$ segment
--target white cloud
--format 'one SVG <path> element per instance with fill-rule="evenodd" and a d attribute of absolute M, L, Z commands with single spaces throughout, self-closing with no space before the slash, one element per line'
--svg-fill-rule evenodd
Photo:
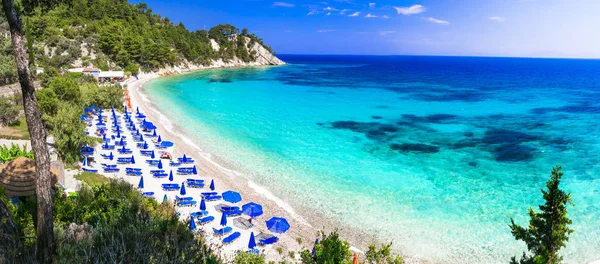
<path fill-rule="evenodd" d="M 316 11 L 312 10 L 313 11 L 309 11 L 307 14 L 307 16 L 318 14 L 318 11 Z"/>
<path fill-rule="evenodd" d="M 340 11 L 338 9 L 328 6 L 322 10 L 329 11 Z"/>
<path fill-rule="evenodd" d="M 413 5 L 409 7 L 394 7 L 396 10 L 398 14 L 407 15 L 419 14 L 425 12 L 425 7 L 417 4 L 418 5 Z"/>
<path fill-rule="evenodd" d="M 285 30 L 282 32 L 288 33 L 292 32 L 292 30 Z"/>
<path fill-rule="evenodd" d="M 451 24 L 448 21 L 437 19 L 430 17 L 427 18 L 428 21 L 433 23 L 442 25 L 446 25 Z"/>
<path fill-rule="evenodd" d="M 383 16 L 382 17 L 382 18 L 387 19 L 390 17 L 386 15 L 385 15 Z"/>
<path fill-rule="evenodd" d="M 347 12 L 351 10 L 350 9 L 343 9 L 340 11 L 340 15 L 343 15 Z"/>
<path fill-rule="evenodd" d="M 369 5 L 369 7 L 375 7 L 376 3 L 372 2 L 370 2 Z"/>
<path fill-rule="evenodd" d="M 505 19 L 503 17 L 495 16 L 491 16 L 487 18 L 490 20 L 492 20 L 498 22 L 504 22 Z"/>
<path fill-rule="evenodd" d="M 328 3 L 326 2 L 318 2 L 319 4 L 328 5 Z"/>
<path fill-rule="evenodd" d="M 295 5 L 291 3 L 281 2 L 275 2 L 271 5 L 273 6 L 280 7 L 294 7 Z"/>
<path fill-rule="evenodd" d="M 355 13 L 348 15 L 351 17 L 356 17 L 360 15 L 360 12 L 353 12 Z"/>
<path fill-rule="evenodd" d="M 325 15 L 328 16 L 332 15 L 331 14 L 331 12 L 329 12 Z"/>
<path fill-rule="evenodd" d="M 322 33 L 334 32 L 336 30 L 330 29 L 325 29 L 321 30 L 318 30 L 315 32 Z"/>
<path fill-rule="evenodd" d="M 383 36 L 397 32 L 395 31 L 379 31 L 378 34 Z"/>
<path fill-rule="evenodd" d="M 366 18 L 374 18 L 378 17 L 378 16 L 370 14 L 369 12 L 365 17 Z"/>

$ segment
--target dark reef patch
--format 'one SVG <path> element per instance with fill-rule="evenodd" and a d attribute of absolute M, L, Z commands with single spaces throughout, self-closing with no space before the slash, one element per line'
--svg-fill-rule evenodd
<path fill-rule="evenodd" d="M 375 107 L 378 109 L 387 109 L 390 107 L 386 105 L 379 105 Z"/>
<path fill-rule="evenodd" d="M 433 94 L 422 93 L 420 94 L 412 94 L 411 98 L 418 100 L 433 102 L 445 102 L 456 101 L 473 102 L 477 102 L 485 100 L 488 96 L 484 93 L 477 91 L 449 91 L 445 93 Z"/>
<path fill-rule="evenodd" d="M 432 115 L 426 116 L 427 121 L 431 122 L 432 123 L 443 123 L 452 120 L 456 119 L 459 116 L 448 114 L 436 114 Z"/>
<path fill-rule="evenodd" d="M 380 116 L 371 116 L 372 119 L 377 119 L 375 120 L 382 119 L 382 117 Z"/>
<path fill-rule="evenodd" d="M 396 133 L 401 128 L 392 124 L 384 124 L 377 122 L 367 122 L 345 121 L 337 121 L 331 123 L 331 128 L 336 129 L 342 129 L 364 134 L 366 136 L 371 139 L 379 141 L 387 141 L 394 137 Z"/>
<path fill-rule="evenodd" d="M 579 103 L 581 104 L 576 104 L 559 107 L 551 107 L 535 108 L 531 110 L 531 113 L 536 114 L 545 114 L 553 112 L 558 112 L 578 114 L 578 113 L 595 114 L 600 113 L 600 106 L 593 105 L 588 103 Z"/>
<path fill-rule="evenodd" d="M 318 93 L 325 94 L 329 94 L 331 95 L 336 93 L 334 92 L 319 91 L 317 90 L 309 90 L 306 92 L 313 93 Z"/>
<path fill-rule="evenodd" d="M 474 135 L 474 133 L 472 132 L 465 132 L 464 131 L 463 136 L 468 137 L 473 137 Z"/>
<path fill-rule="evenodd" d="M 530 161 L 533 159 L 536 149 L 525 145 L 504 144 L 497 147 L 492 151 L 495 156 L 497 161 L 504 162 L 513 162 Z"/>
<path fill-rule="evenodd" d="M 518 144 L 526 142 L 534 141 L 539 139 L 540 137 L 520 132 L 503 129 L 488 129 L 485 133 L 482 142 L 488 144 Z"/>
<path fill-rule="evenodd" d="M 415 143 L 406 143 L 400 144 L 392 143 L 394 144 L 390 144 L 390 149 L 403 152 L 409 152 L 430 153 L 435 153 L 439 152 L 439 147 L 431 145 L 418 143 L 414 144 Z"/>
<path fill-rule="evenodd" d="M 472 167 L 477 167 L 478 165 L 478 163 L 473 161 L 472 161 L 467 164 Z"/>

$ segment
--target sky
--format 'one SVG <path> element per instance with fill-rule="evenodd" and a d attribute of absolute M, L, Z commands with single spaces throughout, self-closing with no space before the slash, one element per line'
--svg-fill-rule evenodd
<path fill-rule="evenodd" d="M 486 56 L 594 58 L 600 58 L 600 0 L 427 0 L 419 1 L 397 0 L 333 0 L 317 1 L 219 0 L 180 0 L 174 1 L 144 0 L 154 12 L 168 17 L 175 23 L 182 22 L 189 30 L 206 29 L 218 24 L 231 24 L 239 28 L 246 28 L 260 37 L 279 54 L 340 54 Z"/>

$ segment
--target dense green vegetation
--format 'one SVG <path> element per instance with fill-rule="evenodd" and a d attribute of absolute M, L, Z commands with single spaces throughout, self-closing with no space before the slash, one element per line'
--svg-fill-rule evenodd
<path fill-rule="evenodd" d="M 174 208 L 171 204 L 159 204 L 152 199 L 142 197 L 140 193 L 126 182 L 112 180 L 105 184 L 91 188 L 83 187 L 78 193 L 77 198 L 67 197 L 62 191 L 55 191 L 53 209 L 57 248 L 55 263 L 221 263 L 218 259 L 201 239 L 197 239 L 188 229 L 187 225 L 179 221 Z M 16 206 L 7 201 L 5 194 L 0 190 L 0 197 L 7 205 L 23 236 L 31 237 L 35 231 L 33 219 L 36 203 L 34 198 L 22 199 L 20 204 Z M 33 239 L 24 239 L 25 245 L 22 251 L 26 253 L 32 250 Z"/>
<path fill-rule="evenodd" d="M 248 53 L 246 42 L 242 35 L 249 38 L 248 44 L 263 43 L 261 39 L 245 30 L 241 31 L 230 25 L 219 25 L 208 30 L 188 31 L 182 23 L 174 24 L 167 18 L 154 13 L 145 3 L 131 4 L 123 0 L 73 0 L 66 4 L 61 4 L 49 12 L 37 11 L 25 21 L 26 30 L 32 38 L 37 62 L 41 65 L 58 68 L 71 64 L 81 58 L 83 65 L 93 65 L 102 69 L 119 68 L 134 74 L 140 66 L 146 69 L 155 69 L 162 66 L 178 64 L 185 61 L 197 64 L 209 64 L 211 60 L 223 59 L 225 61 L 231 60 L 235 54 L 245 61 L 253 59 L 253 54 Z M 217 52 L 212 50 L 209 36 L 217 41 L 223 48 Z"/>
<path fill-rule="evenodd" d="M 573 230 L 568 227 L 572 222 L 567 216 L 567 204 L 573 205 L 571 194 L 559 189 L 560 181 L 563 175 L 561 171 L 561 165 L 553 168 L 550 179 L 546 183 L 546 190 L 541 190 L 545 203 L 539 206 L 540 212 L 536 212 L 531 208 L 529 208 L 529 215 L 530 219 L 528 227 L 518 226 L 512 218 L 510 227 L 513 235 L 517 240 L 521 240 L 525 242 L 532 255 L 524 253 L 519 261 L 513 256 L 511 263 L 531 264 L 551 264 L 560 263 L 562 259 L 558 252 L 561 248 L 565 247 Z"/>
<path fill-rule="evenodd" d="M 11 102 L 8 98 L 4 97 L 0 97 L 0 126 L 4 126 L 8 125 L 17 119 L 19 115 L 19 108 Z"/>
<path fill-rule="evenodd" d="M 85 75 L 77 74 L 70 74 L 65 77 L 57 75 L 48 77 L 48 87 L 37 92 L 38 102 L 38 106 L 42 114 L 42 118 L 46 127 L 54 138 L 56 147 L 62 159 L 69 164 L 80 160 L 80 149 L 85 144 L 94 145 L 98 142 L 93 138 L 89 137 L 84 134 L 86 124 L 80 120 L 85 108 L 91 105 L 95 105 L 108 110 L 112 107 L 121 108 L 123 103 L 122 90 L 119 86 L 100 86 L 93 81 L 88 79 Z"/>
<path fill-rule="evenodd" d="M 74 178 L 83 182 L 89 186 L 92 187 L 97 187 L 109 182 L 109 178 L 107 178 L 99 174 L 88 172 L 82 172 L 79 174 L 74 176 Z"/>

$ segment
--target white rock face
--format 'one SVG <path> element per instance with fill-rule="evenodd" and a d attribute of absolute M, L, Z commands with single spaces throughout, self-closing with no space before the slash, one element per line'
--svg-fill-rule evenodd
<path fill-rule="evenodd" d="M 220 50 L 220 46 L 219 45 L 214 39 L 210 39 L 211 45 L 213 50 L 218 51 Z"/>

